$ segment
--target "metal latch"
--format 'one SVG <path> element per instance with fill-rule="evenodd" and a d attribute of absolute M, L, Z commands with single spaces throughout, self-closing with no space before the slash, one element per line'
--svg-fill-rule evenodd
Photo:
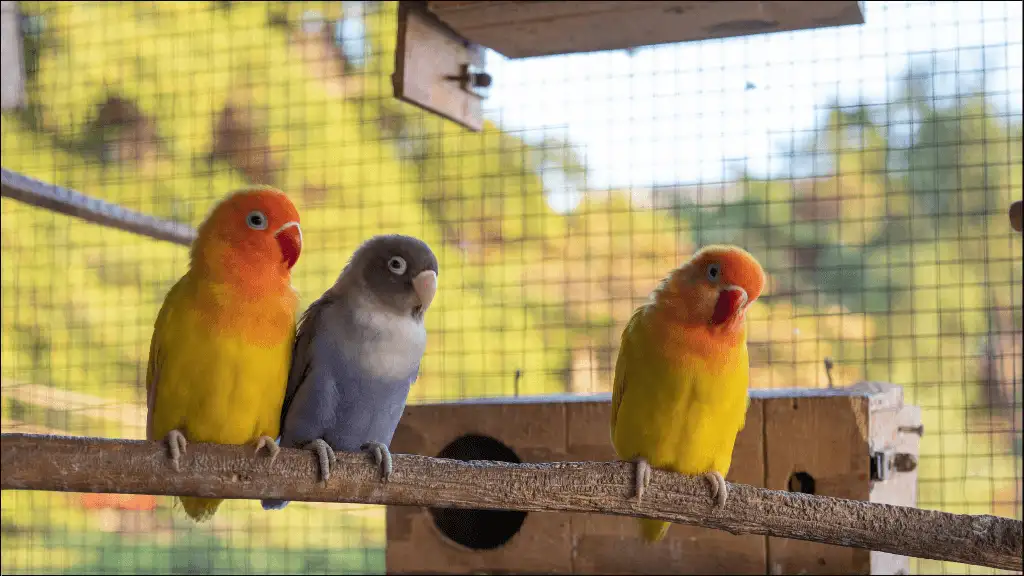
<path fill-rule="evenodd" d="M 877 481 L 884 482 L 890 479 L 893 471 L 900 473 L 905 473 L 914 471 L 918 465 L 917 457 L 912 454 L 904 453 L 895 453 L 891 451 L 877 451 L 871 454 L 871 460 L 870 473 L 872 481 Z"/>

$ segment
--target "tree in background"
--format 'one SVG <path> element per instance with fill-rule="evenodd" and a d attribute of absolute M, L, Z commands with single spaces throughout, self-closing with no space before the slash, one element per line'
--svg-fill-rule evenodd
<path fill-rule="evenodd" d="M 697 242 L 732 241 L 748 246 L 765 263 L 774 285 L 766 300 L 772 310 L 783 303 L 794 306 L 794 317 L 812 316 L 839 341 L 831 353 L 838 364 L 853 368 L 857 378 L 889 381 L 904 386 L 907 400 L 923 407 L 924 430 L 918 501 L 953 511 L 979 513 L 993 505 L 996 513 L 1020 518 L 1021 396 L 1021 239 L 1006 224 L 1006 208 L 1021 195 L 1021 122 L 996 106 L 981 85 L 937 86 L 952 75 L 938 73 L 931 62 L 912 62 L 897 97 L 890 103 L 828 106 L 822 127 L 792 153 L 794 178 L 762 180 L 744 177 L 737 183 L 746 193 L 745 199 L 708 213 L 681 206 L 678 212 L 696 232 Z"/>

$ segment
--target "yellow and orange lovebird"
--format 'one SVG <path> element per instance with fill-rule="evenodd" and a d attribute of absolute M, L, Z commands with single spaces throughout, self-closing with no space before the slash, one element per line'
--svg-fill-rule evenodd
<path fill-rule="evenodd" d="M 217 204 L 200 227 L 192 246 L 189 270 L 170 290 L 159 312 L 151 344 L 147 376 L 147 439 L 166 439 L 175 471 L 189 441 L 239 445 L 254 443 L 257 453 L 265 447 L 273 459 L 280 449 L 276 443 L 295 333 L 298 297 L 290 282 L 290 272 L 301 252 L 302 238 L 297 209 L 282 192 L 265 187 L 238 191 Z M 182 508 L 194 521 L 212 518 L 222 500 L 181 496 Z"/>
<path fill-rule="evenodd" d="M 711 485 L 712 497 L 720 508 L 728 499 L 724 478 L 730 467 L 735 439 L 745 422 L 748 400 L 749 365 L 745 326 L 745 310 L 760 296 L 765 280 L 763 269 L 748 252 L 733 246 L 706 246 L 676 270 L 672 271 L 652 293 L 649 301 L 634 312 L 623 333 L 615 368 L 611 422 L 612 443 L 620 459 L 636 462 L 636 496 L 639 502 L 650 481 L 651 467 L 689 475 L 704 475 Z M 642 537 L 649 542 L 662 540 L 669 526 L 668 522 L 640 519 Z"/>

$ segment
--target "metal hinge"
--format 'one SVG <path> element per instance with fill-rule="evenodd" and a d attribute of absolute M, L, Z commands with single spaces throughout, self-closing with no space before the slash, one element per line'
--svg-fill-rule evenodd
<path fill-rule="evenodd" d="M 890 479 L 893 471 L 900 473 L 905 473 L 914 471 L 918 465 L 917 457 L 912 454 L 904 453 L 896 453 L 892 451 L 877 451 L 871 454 L 870 470 L 871 480 L 884 482 Z"/>

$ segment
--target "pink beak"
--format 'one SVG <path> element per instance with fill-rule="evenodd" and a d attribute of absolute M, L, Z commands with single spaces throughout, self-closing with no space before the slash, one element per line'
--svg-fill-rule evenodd
<path fill-rule="evenodd" d="M 432 302 L 436 293 L 437 285 L 437 274 L 431 270 L 427 270 L 418 274 L 413 280 L 413 285 L 414 291 L 420 301 L 421 309 L 425 312 Z"/>

